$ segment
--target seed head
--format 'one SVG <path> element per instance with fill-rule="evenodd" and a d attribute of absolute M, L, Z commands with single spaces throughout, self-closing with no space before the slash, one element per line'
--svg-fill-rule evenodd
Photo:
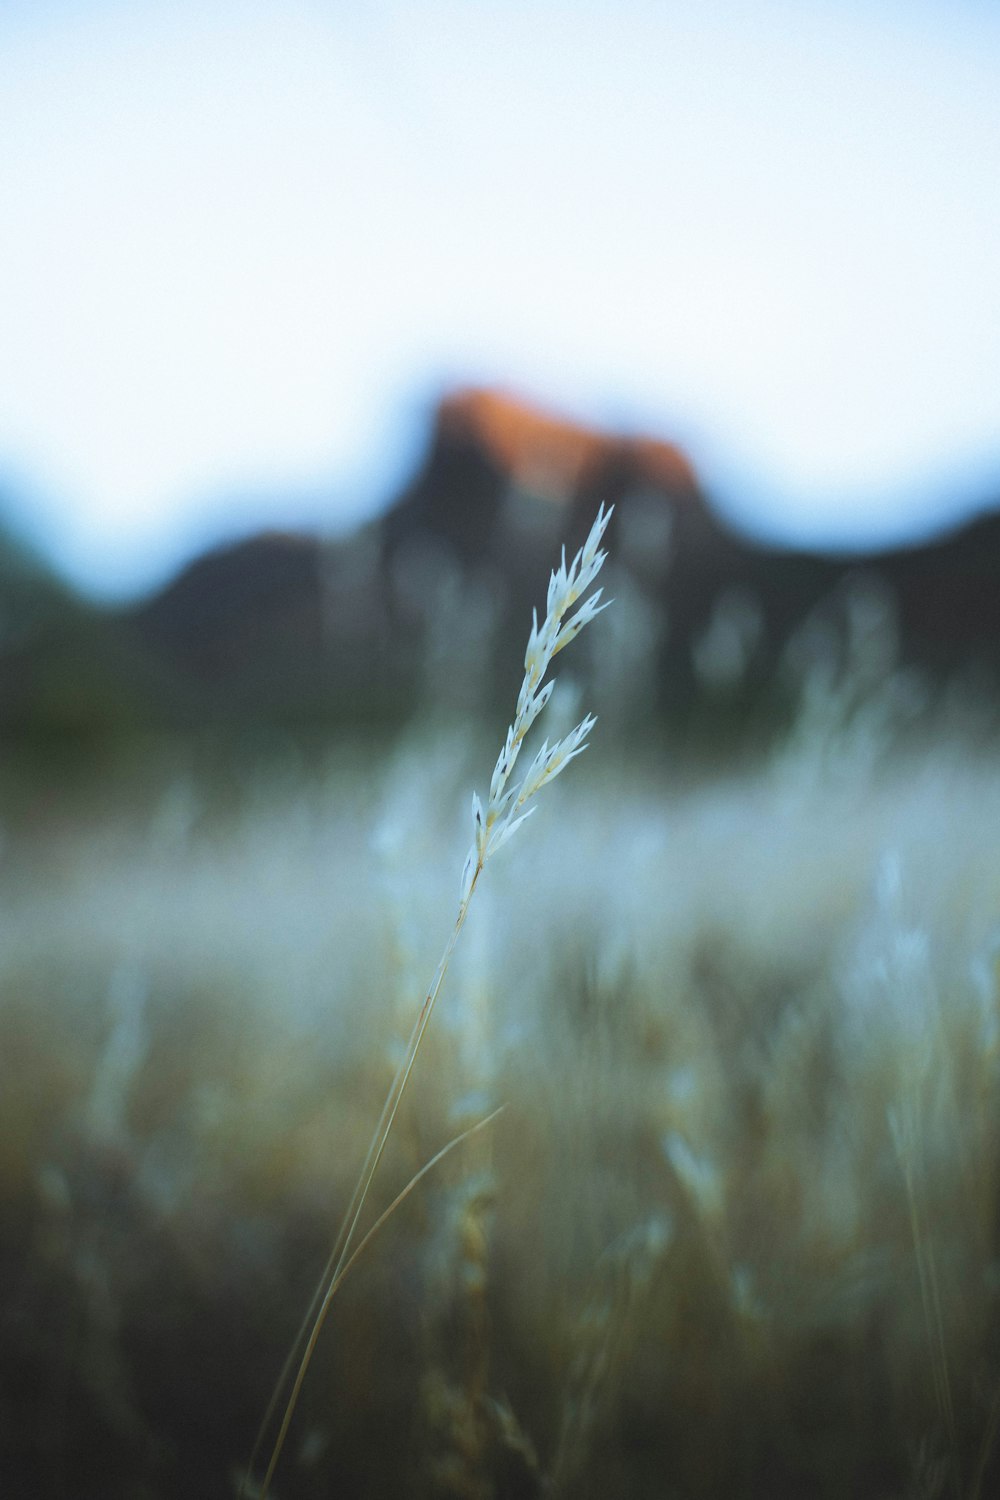
<path fill-rule="evenodd" d="M 569 612 L 594 581 L 607 556 L 599 546 L 613 510 L 601 506 L 587 539 L 567 567 L 564 547 L 559 567 L 550 574 L 544 619 L 540 625 L 535 609 L 524 659 L 524 675 L 518 696 L 515 714 L 494 768 L 485 812 L 477 794 L 473 795 L 474 841 L 463 871 L 461 901 L 467 903 L 477 877 L 490 856 L 503 846 L 532 810 L 524 805 L 586 748 L 587 739 L 597 719 L 588 714 L 568 735 L 551 746 L 545 740 L 518 786 L 508 786 L 524 738 L 550 699 L 555 680 L 543 682 L 553 657 L 564 648 L 612 601 L 600 602 L 603 590 L 597 589 L 571 616 Z"/>

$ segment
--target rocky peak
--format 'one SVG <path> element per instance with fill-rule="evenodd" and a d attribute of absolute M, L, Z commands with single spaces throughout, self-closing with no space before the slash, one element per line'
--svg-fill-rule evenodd
<path fill-rule="evenodd" d="M 594 487 L 609 471 L 627 469 L 654 487 L 671 492 L 697 489 L 694 472 L 687 458 L 675 445 L 657 439 L 610 434 L 550 412 L 520 397 L 493 389 L 464 388 L 446 397 L 439 406 L 436 427 L 437 443 L 478 447 L 495 469 L 520 489 L 542 497 L 565 500 Z"/>

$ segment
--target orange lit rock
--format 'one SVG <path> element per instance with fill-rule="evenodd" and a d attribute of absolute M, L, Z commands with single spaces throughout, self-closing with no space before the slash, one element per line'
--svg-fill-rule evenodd
<path fill-rule="evenodd" d="M 521 488 L 556 499 L 565 499 L 590 486 L 598 476 L 612 467 L 627 467 L 636 478 L 670 492 L 698 489 L 695 474 L 687 458 L 676 446 L 656 439 L 614 436 L 552 413 L 512 394 L 483 388 L 465 388 L 443 399 L 438 411 L 438 436 L 445 441 L 473 443 L 486 453 L 493 465 Z"/>

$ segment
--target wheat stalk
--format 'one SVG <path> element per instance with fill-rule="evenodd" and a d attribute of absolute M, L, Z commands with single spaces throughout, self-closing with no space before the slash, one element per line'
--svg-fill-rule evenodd
<path fill-rule="evenodd" d="M 257 1499 L 265 1500 L 282 1450 L 307 1369 L 333 1297 L 355 1255 L 353 1248 L 359 1221 L 478 882 L 487 863 L 535 809 L 528 804 L 584 750 L 596 719 L 590 714 L 553 745 L 545 740 L 520 781 L 510 784 L 523 741 L 550 698 L 555 680 L 545 680 L 552 661 L 608 604 L 600 602 L 602 590 L 597 590 L 574 609 L 596 578 L 607 556 L 599 547 L 613 510 L 601 506 L 587 539 L 568 566 L 564 547 L 559 567 L 549 577 L 545 617 L 539 626 L 536 609 L 524 659 L 524 675 L 511 723 L 494 769 L 485 809 L 477 792 L 472 795 L 474 839 L 463 869 L 457 917 L 413 1027 L 403 1057 L 386 1098 L 338 1238 L 263 1423 L 241 1493 L 247 1493 L 258 1449 L 292 1367 L 295 1350 L 307 1339 Z"/>

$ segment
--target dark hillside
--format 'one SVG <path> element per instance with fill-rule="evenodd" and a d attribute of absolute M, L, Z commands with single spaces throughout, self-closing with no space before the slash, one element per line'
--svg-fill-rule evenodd
<path fill-rule="evenodd" d="M 923 545 L 856 557 L 776 550 L 735 532 L 714 510 L 685 454 L 668 442 L 594 430 L 498 392 L 466 389 L 442 400 L 429 431 L 427 449 L 411 481 L 382 519 L 346 541 L 267 532 L 198 557 L 156 596 L 116 613 L 94 610 L 7 545 L 0 555 L 6 628 L 0 658 L 0 710 L 7 733 L 105 732 L 139 727 L 216 728 L 251 723 L 330 727 L 403 722 L 420 704 L 442 701 L 465 713 L 497 710 L 519 673 L 524 630 L 560 541 L 575 549 L 602 501 L 617 507 L 607 537 L 612 559 L 607 584 L 617 598 L 620 644 L 645 654 L 643 688 L 634 692 L 632 725 L 667 712 L 674 733 L 696 725 L 768 728 L 796 694 L 796 675 L 820 652 L 830 673 L 849 671 L 860 637 L 879 631 L 885 670 L 913 669 L 932 698 L 955 679 L 975 683 L 977 694 L 991 701 L 1000 678 L 1000 515 L 991 514 Z M 634 672 L 626 651 L 619 675 Z"/>
<path fill-rule="evenodd" d="M 617 507 L 608 536 L 613 561 L 610 586 L 643 625 L 653 650 L 652 689 L 643 711 L 668 710 L 676 725 L 720 712 L 735 724 L 749 714 L 766 723 L 786 694 L 790 644 L 801 638 L 843 667 L 860 624 L 876 613 L 891 641 L 892 666 L 916 669 L 935 685 L 975 672 L 982 683 L 994 684 L 1000 672 L 1000 517 L 988 516 L 928 544 L 863 556 L 834 556 L 774 549 L 737 533 L 714 511 L 685 455 L 669 443 L 593 431 L 505 395 L 477 390 L 455 393 L 440 404 L 418 472 L 382 520 L 346 543 L 267 534 L 199 559 L 160 595 L 133 611 L 122 623 L 172 680 L 188 714 L 327 722 L 370 716 L 408 714 L 429 684 L 447 696 L 450 662 L 454 696 L 468 704 L 468 673 L 461 664 L 475 648 L 482 678 L 496 680 L 498 699 L 518 672 L 524 623 L 544 590 L 553 551 L 564 537 L 570 551 L 581 541 L 601 500 Z"/>

